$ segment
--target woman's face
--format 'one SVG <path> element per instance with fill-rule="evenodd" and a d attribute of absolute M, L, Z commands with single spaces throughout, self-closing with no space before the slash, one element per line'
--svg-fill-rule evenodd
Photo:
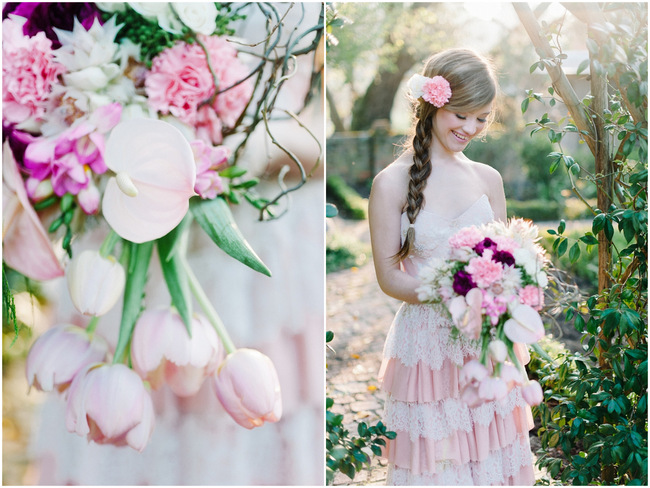
<path fill-rule="evenodd" d="M 459 152 L 465 149 L 470 140 L 481 133 L 487 122 L 488 116 L 492 108 L 492 104 L 490 103 L 473 112 L 457 112 L 448 110 L 443 107 L 437 111 L 434 117 L 434 142 L 438 142 L 447 152 Z"/>

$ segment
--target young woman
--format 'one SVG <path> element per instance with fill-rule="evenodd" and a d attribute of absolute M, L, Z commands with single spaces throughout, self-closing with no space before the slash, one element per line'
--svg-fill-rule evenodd
<path fill-rule="evenodd" d="M 420 284 L 417 277 L 420 267 L 433 257 L 447 258 L 449 237 L 462 227 L 506 219 L 506 204 L 501 175 L 490 166 L 469 160 L 462 152 L 471 140 L 484 132 L 493 116 L 497 85 L 494 73 L 487 61 L 472 51 L 454 48 L 440 53 L 427 60 L 423 75 L 415 75 L 409 83 L 415 103 L 415 131 L 411 147 L 375 177 L 370 198 L 370 227 L 374 262 L 379 285 L 385 293 L 405 302 L 397 313 L 386 341 L 380 377 L 387 395 L 385 417 L 386 426 L 397 433 L 397 438 L 389 441 L 384 454 L 389 461 L 388 484 L 517 485 L 534 484 L 534 476 L 527 430 L 533 427 L 530 411 L 516 387 L 504 400 L 470 408 L 459 398 L 458 368 L 479 354 L 479 348 L 464 338 L 450 338 L 451 322 L 441 305 L 419 304 L 416 290 Z"/>

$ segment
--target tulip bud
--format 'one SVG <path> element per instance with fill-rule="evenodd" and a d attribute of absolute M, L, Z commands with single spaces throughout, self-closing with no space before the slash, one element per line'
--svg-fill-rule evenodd
<path fill-rule="evenodd" d="M 204 317 L 197 314 L 191 320 L 191 338 L 179 314 L 170 309 L 146 310 L 138 320 L 135 326 L 131 344 L 131 354 L 134 370 L 144 379 L 150 382 L 153 388 L 158 388 L 164 380 L 176 395 L 184 397 L 192 396 L 198 392 L 207 376 L 212 375 L 223 358 L 223 349 L 214 329 Z"/>
<path fill-rule="evenodd" d="M 282 412 L 282 406 L 279 380 L 274 366 L 269 358 L 256 350 L 248 349 L 239 349 L 228 355 L 224 361 L 219 367 L 214 378 L 215 391 L 221 403 L 226 410 L 237 423 L 249 429 L 263 425 L 264 421 L 276 422 L 280 419 Z"/>
<path fill-rule="evenodd" d="M 41 391 L 49 392 L 56 388 L 60 393 L 67 389 L 77 373 L 87 365 L 105 360 L 108 346 L 105 340 L 96 334 L 91 338 L 83 328 L 72 325 L 62 325 L 49 330 L 35 341 L 28 354 L 26 362 L 26 372 L 28 383 Z"/>
<path fill-rule="evenodd" d="M 151 398 L 139 376 L 132 370 L 122 364 L 93 364 L 88 366 L 76 376 L 70 387 L 66 410 L 66 426 L 68 430 L 82 436 L 87 436 L 88 440 L 100 444 L 127 445 L 140 452 L 146 447 L 154 427 L 155 416 Z"/>
<path fill-rule="evenodd" d="M 115 305 L 123 290 L 125 283 L 125 273 L 123 268 L 112 256 L 102 257 L 98 251 L 86 250 L 74 257 L 68 266 L 67 275 L 68 287 L 73 304 L 81 314 L 99 316 L 105 314 Z"/>
<path fill-rule="evenodd" d="M 500 340 L 496 339 L 496 340 L 491 341 L 488 347 L 488 351 L 493 360 L 501 364 L 506 359 L 507 355 L 507 348 L 504 342 Z"/>
<path fill-rule="evenodd" d="M 533 406 L 539 405 L 543 400 L 543 391 L 541 387 L 537 381 L 531 381 L 521 388 L 521 393 L 524 400 L 528 405 Z"/>

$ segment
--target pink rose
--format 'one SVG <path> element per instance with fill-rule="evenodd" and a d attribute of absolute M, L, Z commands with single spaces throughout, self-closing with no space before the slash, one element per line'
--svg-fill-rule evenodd
<path fill-rule="evenodd" d="M 452 236 L 449 240 L 449 245 L 453 248 L 458 249 L 462 247 L 467 247 L 472 248 L 476 246 L 484 237 L 476 226 L 469 226 L 471 227 L 466 227 L 460 230 Z"/>
<path fill-rule="evenodd" d="M 21 123 L 32 117 L 37 119 L 43 116 L 49 97 L 52 85 L 56 82 L 57 76 L 65 71 L 64 66 L 54 61 L 52 55 L 51 42 L 42 31 L 31 37 L 23 35 L 23 24 L 27 22 L 25 18 L 10 14 L 2 23 L 3 31 L 2 83 L 3 87 L 3 118 L 11 123 Z"/>
<path fill-rule="evenodd" d="M 471 275 L 473 280 L 479 287 L 486 288 L 501 278 L 503 274 L 503 267 L 501 263 L 492 260 L 492 252 L 486 250 L 482 256 L 470 259 L 469 263 L 465 269 Z"/>
<path fill-rule="evenodd" d="M 534 285 L 527 285 L 519 291 L 519 298 L 522 303 L 530 306 L 539 312 L 544 304 L 544 294 L 542 289 Z"/>

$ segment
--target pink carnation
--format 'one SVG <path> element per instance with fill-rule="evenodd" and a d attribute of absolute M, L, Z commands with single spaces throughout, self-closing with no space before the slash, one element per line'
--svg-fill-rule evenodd
<path fill-rule="evenodd" d="M 462 247 L 468 247 L 472 248 L 476 246 L 484 237 L 476 226 L 469 226 L 471 227 L 466 227 L 460 230 L 452 236 L 449 240 L 449 245 L 453 248 L 458 249 Z"/>
<path fill-rule="evenodd" d="M 27 19 L 10 14 L 9 19 L 5 19 L 2 23 L 3 33 L 2 81 L 3 89 L 3 118 L 11 123 L 21 123 L 32 117 L 37 119 L 43 116 L 49 97 L 52 85 L 57 81 L 57 76 L 65 71 L 64 66 L 54 61 L 52 55 L 51 42 L 42 31 L 31 37 L 23 35 L 23 25 Z"/>
<path fill-rule="evenodd" d="M 507 236 L 498 235 L 493 237 L 492 236 L 492 240 L 497 243 L 497 250 L 502 251 L 513 253 L 515 249 L 519 248 L 520 246 L 515 240 Z"/>
<path fill-rule="evenodd" d="M 231 150 L 225 146 L 220 146 L 214 147 L 201 140 L 194 140 L 191 145 L 197 169 L 194 189 L 203 199 L 213 199 L 219 194 L 223 192 L 223 182 L 218 172 L 226 166 Z"/>
<path fill-rule="evenodd" d="M 432 78 L 427 80 L 422 87 L 423 93 L 422 98 L 436 107 L 440 108 L 450 101 L 452 93 L 449 82 L 441 76 L 435 76 Z"/>
<path fill-rule="evenodd" d="M 485 251 L 482 256 L 470 259 L 469 263 L 465 269 L 466 272 L 470 273 L 473 280 L 479 287 L 486 288 L 501 278 L 503 273 L 503 268 L 502 264 L 492 260 L 492 251 Z"/>
<path fill-rule="evenodd" d="M 247 105 L 253 93 L 253 84 L 247 80 L 224 92 L 217 95 L 211 104 L 205 105 L 215 93 L 214 81 L 209 69 L 204 52 L 200 45 L 181 42 L 170 48 L 166 49 L 154 58 L 151 71 L 145 81 L 149 105 L 156 110 L 165 114 L 169 113 L 197 129 L 197 137 L 215 144 L 222 142 L 222 126 L 233 127 Z M 237 51 L 223 38 L 216 36 L 206 36 L 200 35 L 199 38 L 206 47 L 218 82 L 217 92 L 229 87 L 246 77 L 248 71 L 246 67 L 237 57 Z"/>
<path fill-rule="evenodd" d="M 544 294 L 542 289 L 534 285 L 527 285 L 519 291 L 519 298 L 522 303 L 530 306 L 536 310 L 540 310 L 544 304 Z"/>

